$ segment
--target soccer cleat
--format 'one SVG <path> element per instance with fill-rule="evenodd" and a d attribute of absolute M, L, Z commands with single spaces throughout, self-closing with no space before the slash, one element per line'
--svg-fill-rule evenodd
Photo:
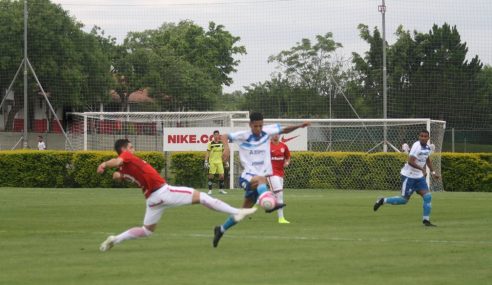
<path fill-rule="evenodd" d="M 237 214 L 233 215 L 233 218 L 235 222 L 239 222 L 245 218 L 247 216 L 252 214 L 256 212 L 257 208 L 243 208 L 239 209 Z"/>
<path fill-rule="evenodd" d="M 423 222 L 424 226 L 429 227 L 437 227 L 437 225 L 433 224 L 428 220 L 423 220 Z"/>
<path fill-rule="evenodd" d="M 282 217 L 283 218 L 279 218 L 278 221 L 279 224 L 290 224 L 290 222 L 284 218 Z"/>
<path fill-rule="evenodd" d="M 227 192 L 226 191 L 221 189 L 220 191 L 219 189 L 219 193 L 222 194 L 227 194 Z"/>
<path fill-rule="evenodd" d="M 265 210 L 265 213 L 271 213 L 277 210 L 285 207 L 287 205 L 282 203 L 281 203 L 277 203 L 275 207 L 269 210 Z"/>
<path fill-rule="evenodd" d="M 220 226 L 216 226 L 214 229 L 214 233 L 213 246 L 215 248 L 217 247 L 220 240 L 223 235 L 223 233 Z"/>
<path fill-rule="evenodd" d="M 210 195 L 212 195 L 212 190 L 209 190 L 207 194 Z"/>
<path fill-rule="evenodd" d="M 102 244 L 101 242 L 100 248 L 99 248 L 101 252 L 105 252 L 110 250 L 114 245 L 115 243 L 114 244 L 116 237 L 114 236 L 108 236 L 108 237 Z"/>
<path fill-rule="evenodd" d="M 384 198 L 379 198 L 376 202 L 373 207 L 373 210 L 376 211 L 384 204 Z"/>

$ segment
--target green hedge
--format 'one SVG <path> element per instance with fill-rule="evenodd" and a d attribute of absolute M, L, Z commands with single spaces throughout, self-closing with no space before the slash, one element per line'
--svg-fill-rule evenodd
<path fill-rule="evenodd" d="M 375 189 L 388 190 L 398 189 L 399 172 L 407 156 L 396 153 L 382 153 L 370 154 L 354 152 L 353 153 L 345 152 L 292 152 L 292 163 L 286 168 L 285 183 L 290 188 L 320 188 L 343 189 Z M 309 165 L 310 171 L 306 171 L 306 165 Z"/>
<path fill-rule="evenodd" d="M 71 160 L 73 154 L 71 152 L 57 151 L 24 151 L 0 151 L 0 186 L 19 187 L 63 187 L 71 181 L 68 173 L 70 168 Z"/>
<path fill-rule="evenodd" d="M 300 189 L 309 188 L 344 189 L 361 189 L 396 190 L 400 188 L 400 170 L 407 159 L 407 155 L 399 153 L 376 153 L 372 154 L 343 152 L 338 153 L 314 152 L 292 152 L 292 163 L 286 169 L 285 184 L 290 188 Z M 441 153 L 443 183 L 445 191 L 487 191 L 492 192 L 492 153 L 461 154 L 449 153 Z M 171 161 L 172 169 L 175 176 L 175 183 L 201 188 L 206 187 L 206 180 L 202 165 L 204 157 L 204 152 L 183 152 L 172 154 Z"/>
<path fill-rule="evenodd" d="M 121 183 L 117 183 L 112 180 L 112 174 L 114 170 L 108 171 L 102 175 L 96 173 L 97 166 L 104 161 L 116 157 L 115 152 L 103 151 L 73 152 L 59 151 L 0 151 L 0 186 L 19 187 L 46 187 L 50 188 L 71 187 L 80 187 L 84 188 L 99 187 L 124 187 L 128 185 Z M 164 167 L 164 158 L 162 152 L 138 152 L 137 155 L 146 161 L 160 172 Z"/>
<path fill-rule="evenodd" d="M 206 188 L 207 176 L 207 172 L 205 171 L 203 166 L 205 157 L 205 152 L 175 152 L 171 154 L 171 167 L 170 165 L 171 174 L 174 178 L 172 181 L 173 184 L 178 185 L 185 185 L 189 187 L 202 188 Z"/>
<path fill-rule="evenodd" d="M 292 152 L 292 162 L 286 170 L 286 179 L 285 183 L 289 188 L 366 189 L 394 190 L 399 188 L 399 172 L 406 159 L 406 155 L 397 153 L 377 153 L 373 154 L 357 153 L 294 152 Z M 102 175 L 95 174 L 96 168 L 101 162 L 116 156 L 114 152 L 97 151 L 81 152 L 51 151 L 0 151 L 0 186 L 17 187 L 120 187 L 128 185 L 115 183 L 111 178 L 111 170 Z M 446 191 L 485 191 L 492 192 L 492 153 L 441 153 L 443 185 Z M 202 188 L 206 187 L 206 172 L 203 168 L 204 152 L 176 152 L 171 155 L 171 168 L 172 184 Z M 136 153 L 159 171 L 166 165 L 162 152 L 140 152 Z"/>
<path fill-rule="evenodd" d="M 446 191 L 455 191 L 478 192 L 476 191 L 492 192 L 492 153 L 468 153 L 464 154 L 460 153 L 442 153 L 442 163 L 443 183 Z"/>

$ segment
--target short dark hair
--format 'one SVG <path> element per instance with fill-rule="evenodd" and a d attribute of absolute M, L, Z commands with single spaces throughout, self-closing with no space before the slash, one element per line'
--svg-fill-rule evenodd
<path fill-rule="evenodd" d="M 119 154 L 121 154 L 122 151 L 121 150 L 122 148 L 127 147 L 130 142 L 128 139 L 119 139 L 115 142 L 114 147 L 115 151 Z"/>
<path fill-rule="evenodd" d="M 264 119 L 262 114 L 258 112 L 252 112 L 250 115 L 250 122 L 256 121 L 260 121 Z"/>
<path fill-rule="evenodd" d="M 419 132 L 419 136 L 421 133 L 426 133 L 428 136 L 430 134 L 428 130 L 422 130 Z"/>
<path fill-rule="evenodd" d="M 220 134 L 219 130 L 214 130 L 213 134 Z"/>

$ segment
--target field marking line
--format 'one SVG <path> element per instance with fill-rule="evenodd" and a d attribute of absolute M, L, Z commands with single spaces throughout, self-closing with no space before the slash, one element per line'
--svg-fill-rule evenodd
<path fill-rule="evenodd" d="M 384 243 L 393 242 L 403 242 L 426 243 L 424 242 L 433 243 L 445 243 L 468 244 L 492 244 L 492 240 L 480 240 L 476 241 L 470 240 L 471 241 L 455 240 L 431 240 L 409 239 L 377 239 L 355 238 L 331 237 L 316 237 L 294 236 L 267 236 L 245 235 L 227 235 L 227 237 L 234 238 L 258 239 L 279 240 L 296 240 L 319 241 L 336 241 L 359 242 L 380 242 Z M 195 237 L 201 237 L 199 238 L 207 237 L 211 237 L 211 235 L 203 234 L 191 234 L 188 236 Z"/>
<path fill-rule="evenodd" d="M 492 244 L 492 240 L 439 240 L 431 239 L 427 240 L 421 239 L 389 239 L 367 238 L 360 238 L 330 237 L 320 237 L 298 236 L 256 235 L 243 235 L 227 234 L 227 238 L 241 239 L 274 240 L 286 240 L 315 241 L 331 241 L 335 242 L 339 241 L 346 242 L 379 243 L 409 242 L 416 243 L 454 244 Z M 37 234 L 68 234 L 89 235 L 87 234 L 96 235 L 107 235 L 116 234 L 113 232 L 101 232 L 61 230 L 52 230 L 54 231 L 45 230 L 43 231 L 27 231 L 28 233 Z M 212 238 L 212 233 L 208 234 L 204 233 L 178 234 L 176 233 L 158 232 L 153 234 L 156 236 L 179 238 L 187 237 L 192 238 Z M 8 233 L 14 231 L 0 230 L 0 233 Z"/>

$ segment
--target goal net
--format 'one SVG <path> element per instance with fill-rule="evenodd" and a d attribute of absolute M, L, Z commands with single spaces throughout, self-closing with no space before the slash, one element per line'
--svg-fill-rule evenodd
<path fill-rule="evenodd" d="M 399 172 L 406 158 L 404 151 L 416 141 L 421 130 L 428 130 L 430 134 L 429 144 L 434 150 L 432 157 L 433 167 L 439 174 L 441 169 L 441 152 L 446 122 L 426 119 L 318 119 L 316 120 L 306 120 L 311 122 L 311 126 L 307 128 L 307 143 L 305 147 L 305 151 L 324 152 L 351 152 L 350 156 L 314 157 L 310 155 L 294 154 L 291 164 L 286 170 L 284 188 L 372 189 L 377 190 L 395 190 L 401 188 Z M 304 120 L 294 119 L 266 119 L 264 124 L 279 123 L 283 126 L 300 124 Z M 237 177 L 242 170 L 236 153 L 234 160 L 233 172 L 235 173 L 234 186 L 238 187 Z M 444 189 L 441 180 L 430 179 L 429 183 L 433 191 L 440 191 Z M 236 119 L 232 121 L 234 126 L 247 128 L 249 120 L 245 119 Z M 385 157 L 382 152 L 393 152 Z"/>
<path fill-rule="evenodd" d="M 426 119 L 311 119 L 311 126 L 303 130 L 301 138 L 288 142 L 289 147 L 299 141 L 304 142 L 301 147 L 294 147 L 294 154 L 291 165 L 286 169 L 285 188 L 364 189 L 387 190 L 396 190 L 400 188 L 400 169 L 406 159 L 403 145 L 411 146 L 417 139 L 418 133 L 422 130 L 429 130 L 431 139 L 429 143 L 434 150 L 432 158 L 434 167 L 440 174 L 441 166 L 440 156 L 446 122 Z M 129 138 L 138 150 L 162 151 L 164 147 L 164 129 L 181 128 L 196 131 L 203 128 L 224 128 L 245 129 L 249 128 L 249 112 L 88 112 L 84 113 L 72 113 L 72 122 L 68 130 L 74 148 L 80 150 L 111 150 L 116 139 Z M 242 170 L 236 153 L 231 158 L 231 167 L 229 177 L 230 188 L 239 188 L 238 177 Z M 304 120 L 294 119 L 265 119 L 265 124 L 279 123 L 283 126 L 299 124 Z M 429 180 L 432 190 L 437 191 L 443 190 L 441 180 Z M 319 155 L 307 154 L 303 151 L 319 152 Z M 327 151 L 336 155 L 326 156 Z M 380 153 L 391 153 L 387 156 Z"/>
<path fill-rule="evenodd" d="M 138 150 L 147 151 L 163 151 L 163 132 L 164 128 L 184 128 L 207 127 L 226 127 L 230 126 L 233 119 L 247 118 L 250 112 L 238 111 L 236 112 L 95 112 L 71 113 L 73 121 L 69 128 L 69 133 L 74 149 L 79 150 L 112 150 L 115 139 L 124 138 L 129 138 Z"/>

